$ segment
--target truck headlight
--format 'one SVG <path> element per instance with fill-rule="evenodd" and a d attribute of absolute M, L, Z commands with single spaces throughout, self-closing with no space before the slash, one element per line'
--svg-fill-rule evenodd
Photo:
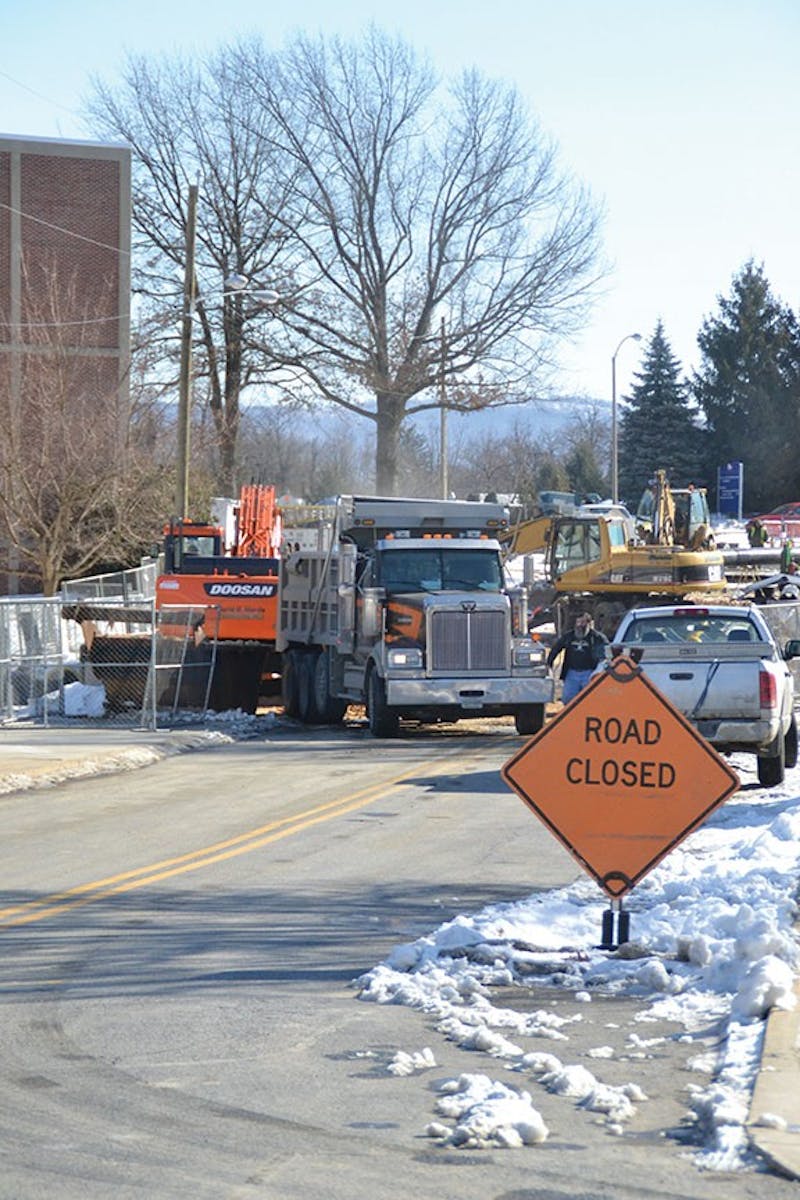
<path fill-rule="evenodd" d="M 529 643 L 514 647 L 513 658 L 514 667 L 530 667 L 541 666 L 544 661 L 545 653 L 543 648 Z"/>
<path fill-rule="evenodd" d="M 393 648 L 388 650 L 387 660 L 389 668 L 404 668 L 421 669 L 423 665 L 422 652 L 420 648 L 416 647 L 409 648 Z"/>

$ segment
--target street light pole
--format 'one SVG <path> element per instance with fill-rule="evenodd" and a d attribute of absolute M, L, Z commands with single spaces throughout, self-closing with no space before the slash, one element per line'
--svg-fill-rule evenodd
<path fill-rule="evenodd" d="M 189 458 L 192 369 L 192 345 L 195 296 L 195 258 L 197 201 L 199 188 L 197 184 L 192 184 L 189 189 L 185 243 L 185 265 L 179 385 L 176 514 L 179 518 L 188 517 Z"/>
<path fill-rule="evenodd" d="M 619 352 L 624 343 L 629 340 L 640 341 L 642 336 L 638 333 L 631 333 L 622 338 L 613 354 L 611 362 L 612 368 L 612 395 L 611 438 L 611 482 L 612 500 L 615 505 L 619 502 L 618 471 L 618 425 L 616 391 L 616 359 Z"/>

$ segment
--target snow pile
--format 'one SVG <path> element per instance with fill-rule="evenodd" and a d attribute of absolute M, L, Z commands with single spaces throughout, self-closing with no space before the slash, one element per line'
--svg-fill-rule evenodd
<path fill-rule="evenodd" d="M 432 1051 L 428 1046 L 421 1051 L 409 1053 L 401 1050 L 397 1052 L 388 1066 L 389 1073 L 399 1076 L 407 1076 L 421 1070 L 426 1070 L 436 1066 L 436 1061 Z"/>
<path fill-rule="evenodd" d="M 436 1108 L 439 1113 L 454 1122 L 453 1129 L 439 1122 L 433 1122 L 425 1129 L 428 1136 L 438 1139 L 441 1144 L 473 1149 L 480 1148 L 519 1148 L 525 1145 L 534 1145 L 545 1141 L 549 1132 L 540 1114 L 533 1106 L 530 1094 L 524 1091 L 519 1093 L 480 1074 L 463 1074 L 458 1080 L 448 1081 L 441 1086 L 442 1098 L 437 1101 Z"/>
<path fill-rule="evenodd" d="M 610 1128 L 615 1132 L 621 1132 L 623 1124 L 631 1119 L 635 1112 L 634 1102 L 638 1103 L 648 1099 L 641 1088 L 632 1083 L 614 1087 L 600 1083 L 588 1069 L 579 1065 L 564 1066 L 556 1060 L 555 1065 L 539 1074 L 540 1082 L 551 1092 L 576 1099 L 584 1109 L 604 1115 Z"/>
<path fill-rule="evenodd" d="M 797 880 L 800 873 L 800 796 L 790 796 L 790 783 L 800 783 L 800 768 L 780 788 L 735 796 L 643 880 L 626 900 L 634 942 L 613 952 L 596 949 L 603 911 L 609 902 L 590 878 L 510 904 L 492 905 L 475 914 L 462 914 L 417 941 L 398 946 L 387 960 L 356 981 L 362 1001 L 409 1005 L 434 1018 L 443 1037 L 497 1060 L 582 1107 L 603 1114 L 609 1131 L 620 1133 L 645 1095 L 635 1082 L 610 1088 L 583 1066 L 566 1066 L 552 1054 L 530 1051 L 528 1039 L 569 1042 L 569 1021 L 550 1012 L 521 1013 L 492 1004 L 492 988 L 535 981 L 588 1001 L 593 993 L 638 998 L 643 1006 L 636 1020 L 660 1019 L 677 1022 L 690 1032 L 714 1022 L 721 1033 L 721 1052 L 714 1058 L 689 1058 L 688 1069 L 715 1072 L 708 1086 L 691 1088 L 691 1116 L 702 1147 L 696 1159 L 706 1169 L 739 1169 L 748 1162 L 745 1121 L 760 1054 L 764 1018 L 772 1007 L 791 1009 L 795 1005 L 794 974 L 800 962 L 795 929 Z M 453 1145 L 515 1145 L 504 1107 L 503 1086 L 478 1075 L 459 1079 L 441 1112 L 457 1122 L 446 1140 Z M 649 1042 L 631 1034 L 631 1058 L 645 1057 Z M 743 756 L 733 762 L 742 777 L 752 772 L 752 760 Z M 598 1069 L 610 1050 L 600 1047 L 591 1056 Z M 490 1132 L 493 1115 L 498 1118 L 497 1138 Z"/>

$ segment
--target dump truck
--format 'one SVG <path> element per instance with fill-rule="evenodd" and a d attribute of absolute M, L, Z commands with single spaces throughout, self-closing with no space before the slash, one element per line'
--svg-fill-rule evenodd
<path fill-rule="evenodd" d="M 377 737 L 397 736 L 401 721 L 432 723 L 485 716 L 513 715 L 518 733 L 532 734 L 544 725 L 546 705 L 554 696 L 553 677 L 546 664 L 546 646 L 528 634 L 526 588 L 506 586 L 499 539 L 508 532 L 509 512 L 503 505 L 482 502 L 354 496 L 338 497 L 326 548 L 294 551 L 281 558 L 276 645 L 283 658 L 283 696 L 286 713 L 308 724 L 340 722 L 350 704 L 365 704 L 370 732 Z"/>

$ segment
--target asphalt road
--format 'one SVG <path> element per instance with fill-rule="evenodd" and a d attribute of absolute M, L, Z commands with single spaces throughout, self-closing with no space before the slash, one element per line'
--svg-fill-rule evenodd
<path fill-rule="evenodd" d="M 335 732 L 277 730 L 266 739 L 187 754 L 135 772 L 4 797 L 0 803 L 0 937 L 2 1200 L 172 1199 L 367 1200 L 413 1196 L 419 1200 L 594 1200 L 797 1197 L 796 1185 L 771 1174 L 701 1175 L 686 1153 L 686 1047 L 670 1039 L 636 1076 L 650 1097 L 621 1139 L 568 1098 L 533 1092 L 552 1134 L 542 1146 L 504 1152 L 444 1150 L 425 1136 L 440 1081 L 479 1071 L 519 1088 L 519 1075 L 443 1040 L 431 1018 L 407 1008 L 361 1003 L 351 983 L 396 947 L 462 912 L 566 883 L 577 874 L 573 861 L 500 781 L 498 768 L 520 744 L 510 727 L 489 723 L 479 732 L 458 726 L 378 744 L 359 726 Z M 623 1038 L 638 1006 L 625 1001 L 599 1000 L 570 1037 L 571 1062 L 600 1042 Z M 575 998 L 514 988 L 494 1002 L 528 1008 L 551 1005 L 564 1016 L 577 1009 Z M 432 1047 L 438 1066 L 424 1075 L 397 1078 L 386 1070 L 395 1053 Z"/>

